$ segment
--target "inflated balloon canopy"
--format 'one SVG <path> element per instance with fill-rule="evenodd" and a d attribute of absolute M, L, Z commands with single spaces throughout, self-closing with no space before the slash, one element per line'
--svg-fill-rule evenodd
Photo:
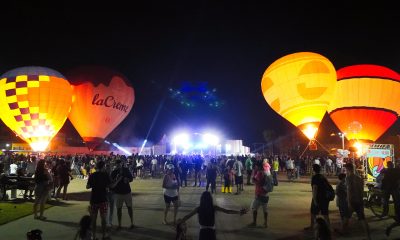
<path fill-rule="evenodd" d="M 350 140 L 357 139 L 376 141 L 397 119 L 400 112 L 400 75 L 396 72 L 386 67 L 375 65 L 363 64 L 361 65 L 355 65 L 342 68 L 337 71 L 337 90 L 328 110 L 332 120 L 342 132 L 346 132 L 346 138 Z"/>
<path fill-rule="evenodd" d="M 4 123 L 21 138 L 31 145 L 33 150 L 38 151 L 44 151 L 47 147 L 51 140 L 58 132 L 66 121 L 72 102 L 72 87 L 62 74 L 54 70 L 43 67 L 21 67 L 7 72 L 0 77 L 0 116 Z"/>
<path fill-rule="evenodd" d="M 93 150 L 98 145 L 103 142 L 109 133 L 114 129 L 124 120 L 131 110 L 133 106 L 135 97 L 133 88 L 126 77 L 117 71 L 105 67 L 93 66 L 75 68 L 66 74 L 73 87 L 74 100 L 71 111 L 68 117 L 78 132 L 85 142 L 89 149 Z"/>
<path fill-rule="evenodd" d="M 314 138 L 317 132 L 319 125 L 327 110 L 330 101 L 334 94 L 336 85 L 336 72 L 332 63 L 326 58 L 320 54 L 309 52 L 299 52 L 282 57 L 271 64 L 266 70 L 262 78 L 261 87 L 264 98 L 273 110 L 297 127 L 310 139 Z"/>

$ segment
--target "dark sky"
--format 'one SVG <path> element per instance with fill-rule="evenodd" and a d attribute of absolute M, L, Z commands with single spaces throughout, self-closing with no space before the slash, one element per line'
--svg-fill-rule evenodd
<path fill-rule="evenodd" d="M 13 3 L 2 7 L 0 54 L 0 73 L 13 68 L 32 65 L 49 67 L 64 73 L 70 69 L 81 65 L 92 64 L 108 66 L 121 72 L 128 77 L 135 89 L 136 99 L 133 109 L 127 118 L 111 133 L 110 138 L 123 143 L 145 138 L 154 120 L 154 125 L 150 132 L 149 139 L 156 142 L 177 127 L 184 126 L 200 130 L 206 128 L 218 129 L 228 138 L 244 139 L 246 144 L 263 141 L 262 130 L 275 129 L 281 136 L 296 129 L 269 108 L 262 95 L 260 85 L 263 72 L 275 60 L 287 54 L 300 51 L 311 51 L 319 53 L 330 59 L 337 69 L 349 65 L 367 63 L 382 65 L 400 71 L 399 25 L 400 21 L 398 8 L 377 0 L 371 5 L 365 1 L 351 4 L 346 1 L 332 1 L 329 6 L 326 1 L 267 1 L 263 4 L 255 4 L 256 1 L 128 1 L 131 6 L 112 1 L 85 5 L 79 4 L 57 5 L 40 4 L 33 0 L 28 3 Z M 168 97 L 167 87 L 179 85 L 183 81 L 204 81 L 217 89 L 218 95 L 226 104 L 219 110 L 207 107 L 185 108 Z M 330 131 L 334 128 L 329 120 L 323 122 L 322 131 Z M 64 132 L 70 132 L 71 124 L 67 122 Z"/>

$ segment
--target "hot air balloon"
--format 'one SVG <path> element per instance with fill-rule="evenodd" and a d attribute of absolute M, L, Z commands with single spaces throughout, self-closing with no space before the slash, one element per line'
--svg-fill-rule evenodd
<path fill-rule="evenodd" d="M 0 116 L 3 122 L 22 139 L 29 143 L 33 150 L 38 151 L 44 151 L 52 139 L 57 133 L 63 125 L 66 120 L 72 104 L 72 87 L 62 74 L 54 70 L 43 67 L 22 67 L 7 72 L 0 77 Z"/>
<path fill-rule="evenodd" d="M 336 76 L 336 72 L 332 63 L 326 58 L 320 54 L 309 52 L 300 52 L 285 56 L 277 60 L 267 68 L 262 78 L 261 86 L 264 97 L 273 110 L 274 110 L 283 117 L 296 126 L 311 140 L 315 138 L 320 123 L 328 107 L 329 103 L 335 92 Z"/>
<path fill-rule="evenodd" d="M 362 64 L 364 65 L 355 65 L 342 68 L 337 71 L 337 90 L 328 110 L 330 116 L 333 121 L 340 130 L 346 133 L 347 140 L 361 140 L 376 141 L 397 119 L 400 109 L 400 75 L 396 72 L 383 66 Z"/>
<path fill-rule="evenodd" d="M 90 150 L 94 150 L 96 146 L 103 142 L 107 135 L 124 120 L 131 110 L 134 103 L 134 89 L 128 83 L 127 78 L 120 73 L 104 67 L 94 66 L 86 66 L 71 70 L 67 75 L 73 86 L 74 101 L 71 112 L 68 117 Z"/>

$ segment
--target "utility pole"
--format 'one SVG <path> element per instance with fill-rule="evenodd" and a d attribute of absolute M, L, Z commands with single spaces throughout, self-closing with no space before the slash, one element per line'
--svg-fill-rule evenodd
<path fill-rule="evenodd" d="M 345 133 L 340 133 L 342 132 L 338 133 L 338 134 L 340 137 L 342 141 L 342 148 L 344 151 L 345 148 L 344 143 Z"/>

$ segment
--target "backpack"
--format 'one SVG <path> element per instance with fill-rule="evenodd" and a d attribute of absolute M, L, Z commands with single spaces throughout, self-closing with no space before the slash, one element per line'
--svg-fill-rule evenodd
<path fill-rule="evenodd" d="M 273 182 L 271 176 L 265 175 L 264 174 L 264 179 L 263 190 L 267 193 L 272 192 L 273 190 L 273 186 L 274 188 Z"/>
<path fill-rule="evenodd" d="M 335 192 L 332 186 L 328 181 L 329 180 L 325 179 L 326 181 L 325 192 L 325 196 L 328 201 L 333 201 L 335 197 Z"/>

